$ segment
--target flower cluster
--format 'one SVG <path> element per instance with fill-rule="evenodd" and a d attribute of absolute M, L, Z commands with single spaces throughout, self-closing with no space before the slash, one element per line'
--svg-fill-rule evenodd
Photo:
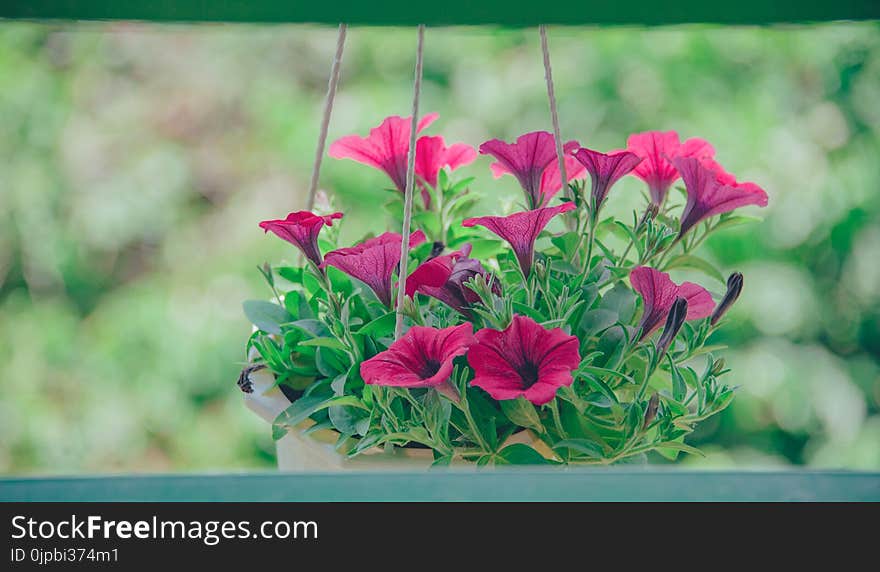
<path fill-rule="evenodd" d="M 735 272 L 727 279 L 695 250 L 713 232 L 747 220 L 731 212 L 747 205 L 766 206 L 768 196 L 757 184 L 740 182 L 718 164 L 713 146 L 701 139 L 681 140 L 674 131 L 637 133 L 628 138 L 625 149 L 601 152 L 569 140 L 563 146 L 566 181 L 561 175 L 554 137 L 545 131 L 527 133 L 510 142 L 492 139 L 475 148 L 459 142 L 448 146 L 441 136 L 418 135 L 415 151 L 415 175 L 421 198 L 413 217 L 418 229 L 409 236 L 410 258 L 401 265 L 402 235 L 390 231 L 355 245 L 337 248 L 338 233 L 319 234 L 343 214 L 292 213 L 282 220 L 263 221 L 260 226 L 297 247 L 308 264 L 262 268 L 277 301 L 246 304 L 256 328 L 248 347 L 274 374 L 293 403 L 276 421 L 277 435 L 307 422 L 338 434 L 338 450 L 351 456 L 379 447 L 430 447 L 438 464 L 464 460 L 479 463 L 613 463 L 653 451 L 672 458 L 682 451 L 693 451 L 683 440 L 696 423 L 726 408 L 734 393 L 718 379 L 727 371 L 707 342 L 743 289 L 743 276 Z M 331 157 L 351 159 L 386 173 L 397 192 L 388 203 L 390 216 L 399 218 L 405 184 L 411 120 L 395 116 L 387 118 L 366 137 L 350 135 L 331 144 Z M 511 174 L 523 192 L 520 212 L 467 217 L 479 203 L 473 179 L 453 180 L 452 172 L 475 161 L 481 154 L 491 156 L 490 172 L 497 178 Z M 619 180 L 630 175 L 646 183 L 646 205 L 628 224 L 605 214 Z M 718 283 L 717 296 L 696 282 L 675 282 L 669 272 L 697 272 Z M 406 333 L 394 339 L 396 312 L 405 314 Z M 683 183 L 684 205 L 669 197 L 677 180 Z M 419 134 L 439 118 L 430 113 L 417 124 Z M 396 289 L 404 288 L 405 305 L 395 309 Z"/>

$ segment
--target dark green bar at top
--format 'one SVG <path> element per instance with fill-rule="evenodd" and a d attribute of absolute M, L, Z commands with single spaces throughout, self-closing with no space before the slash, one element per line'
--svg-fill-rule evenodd
<path fill-rule="evenodd" d="M 359 0 L 314 1 L 290 0 L 0 0 L 0 17 L 23 19 L 104 20 L 147 20 L 151 21 L 210 22 L 314 23 L 333 24 L 343 21 L 357 25 L 484 25 L 533 26 L 541 23 L 563 25 L 655 25 L 689 23 L 748 24 L 796 23 L 841 20 L 880 19 L 880 0 L 733 0 L 717 3 L 700 0 L 631 0 L 627 2 L 552 0 L 446 0 L 440 3 L 409 0 L 389 0 L 378 2 Z"/>

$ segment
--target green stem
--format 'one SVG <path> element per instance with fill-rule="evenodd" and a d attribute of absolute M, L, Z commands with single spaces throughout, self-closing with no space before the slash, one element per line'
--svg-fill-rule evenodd
<path fill-rule="evenodd" d="M 554 424 L 559 434 L 562 439 L 569 439 L 568 435 L 562 425 L 561 418 L 558 407 L 557 400 L 553 399 L 549 404 Z"/>
<path fill-rule="evenodd" d="M 590 270 L 591 262 L 595 239 L 595 232 L 596 222 L 598 217 L 592 214 L 591 214 L 588 235 L 586 259 L 583 261 L 582 270 L 578 286 L 580 288 L 585 282 Z"/>
<path fill-rule="evenodd" d="M 470 411 L 468 402 L 463 394 L 461 403 L 459 404 L 459 408 L 465 415 L 470 430 L 478 444 L 485 453 L 492 453 L 491 449 L 485 441 Z"/>

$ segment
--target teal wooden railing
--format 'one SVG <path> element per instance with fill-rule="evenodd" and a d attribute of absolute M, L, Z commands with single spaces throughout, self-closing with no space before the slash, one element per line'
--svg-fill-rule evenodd
<path fill-rule="evenodd" d="M 756 472 L 698 472 L 674 470 L 612 468 L 601 470 L 545 470 L 433 471 L 401 473 L 363 472 L 296 474 L 270 473 L 242 475 L 183 475 L 0 479 L 0 501 L 206 501 L 623 501 L 880 501 L 880 473 L 792 471 Z"/>

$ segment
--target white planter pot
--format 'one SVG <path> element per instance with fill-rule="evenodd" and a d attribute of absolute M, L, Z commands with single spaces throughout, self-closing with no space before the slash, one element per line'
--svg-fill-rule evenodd
<path fill-rule="evenodd" d="M 304 436 L 302 432 L 314 422 L 307 420 L 299 425 L 297 430 L 289 430 L 285 436 L 276 442 L 278 468 L 282 471 L 298 471 L 359 470 L 367 469 L 404 470 L 429 468 L 433 461 L 433 453 L 427 449 L 395 448 L 391 451 L 380 448 L 369 449 L 350 459 L 336 451 L 334 446 L 339 434 L 330 430 L 319 430 Z M 246 406 L 270 424 L 292 403 L 276 385 L 274 375 L 266 369 L 250 372 L 249 378 L 253 388 L 252 393 L 244 393 Z M 530 445 L 546 457 L 553 458 L 553 452 L 530 431 L 524 430 L 510 436 L 504 444 L 522 443 Z"/>
<path fill-rule="evenodd" d="M 304 436 L 301 431 L 291 430 L 282 438 L 276 442 L 278 468 L 283 471 L 303 471 L 358 470 L 372 468 L 390 470 L 397 469 L 428 468 L 434 458 L 428 449 L 395 449 L 393 453 L 378 448 L 369 450 L 354 458 L 348 458 L 336 451 L 334 447 L 337 435 L 334 431 L 322 430 Z M 290 405 L 290 401 L 275 384 L 274 376 L 266 369 L 251 372 L 249 378 L 253 386 L 253 392 L 244 394 L 246 406 L 270 424 Z M 300 429 L 307 429 L 312 422 L 307 421 L 300 425 Z"/>

